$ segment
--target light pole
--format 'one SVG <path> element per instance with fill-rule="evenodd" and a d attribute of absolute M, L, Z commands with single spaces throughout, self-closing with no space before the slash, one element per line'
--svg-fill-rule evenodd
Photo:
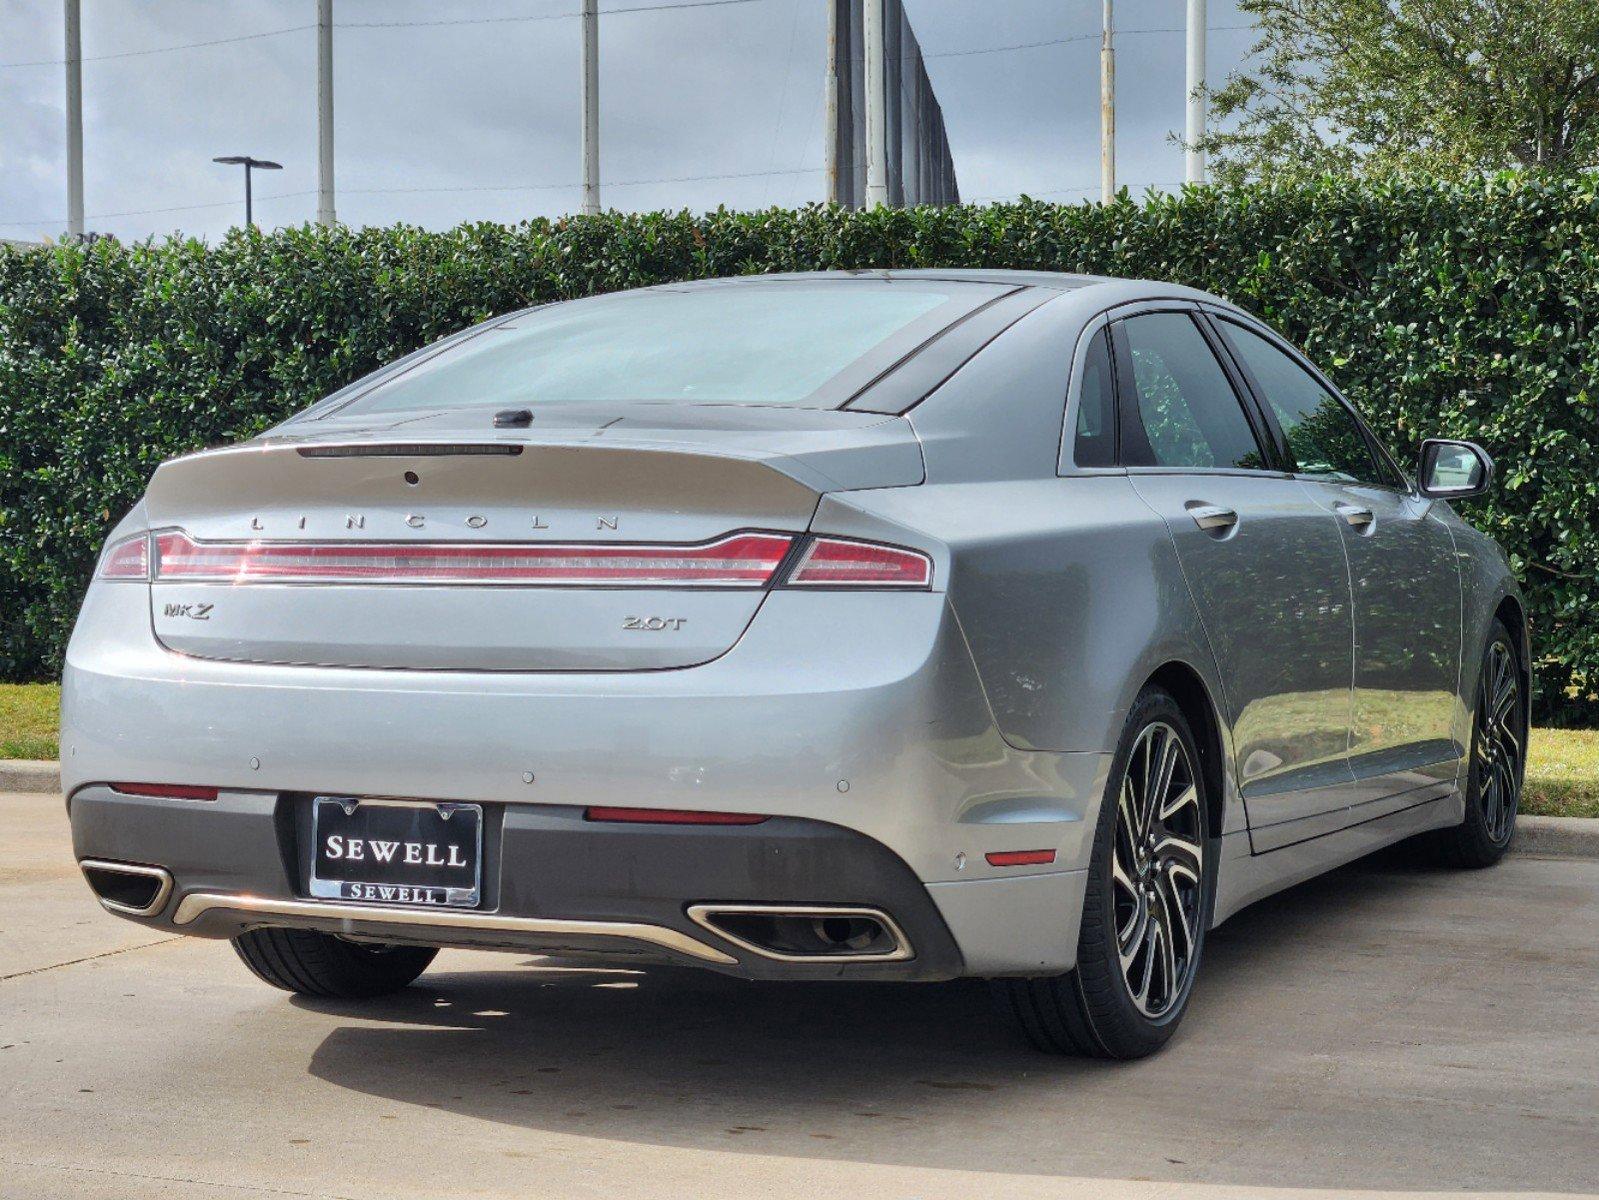
<path fill-rule="evenodd" d="M 583 190 L 582 212 L 597 215 L 601 210 L 600 198 L 598 5 L 596 0 L 583 0 L 582 14 L 582 68 L 581 81 Z"/>
<path fill-rule="evenodd" d="M 865 205 L 869 208 L 886 206 L 888 201 L 886 109 L 885 48 L 885 21 L 884 0 L 865 0 L 863 9 L 864 83 L 866 107 L 866 147 L 867 161 Z"/>
<path fill-rule="evenodd" d="M 1102 203 L 1109 205 L 1114 201 L 1116 192 L 1115 131 L 1115 77 L 1113 0 L 1103 0 L 1101 63 L 1101 145 Z"/>
<path fill-rule="evenodd" d="M 246 226 L 253 226 L 252 176 L 252 169 L 281 170 L 283 165 L 274 161 L 257 159 L 247 155 L 213 157 L 213 162 L 228 165 L 240 165 L 244 166 L 245 192 Z"/>
<path fill-rule="evenodd" d="M 333 0 L 317 0 L 317 53 L 318 75 L 317 101 L 318 123 L 318 194 L 317 221 L 322 227 L 336 224 L 334 193 L 333 57 Z"/>
<path fill-rule="evenodd" d="M 81 239 L 85 234 L 83 194 L 83 141 L 81 51 L 81 14 L 79 0 L 64 0 L 66 111 L 68 233 L 74 239 Z"/>
<path fill-rule="evenodd" d="M 1187 28 L 1186 79 L 1187 86 L 1186 129 L 1186 178 L 1188 183 L 1201 184 L 1205 182 L 1206 168 L 1204 141 L 1206 134 L 1206 0 L 1187 0 Z"/>

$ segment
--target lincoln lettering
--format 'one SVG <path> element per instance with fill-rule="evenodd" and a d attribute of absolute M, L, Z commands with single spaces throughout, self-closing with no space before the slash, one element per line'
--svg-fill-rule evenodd
<path fill-rule="evenodd" d="M 459 846 L 453 845 L 442 847 L 437 843 L 403 842 L 329 835 L 325 842 L 324 855 L 328 860 L 388 862 L 400 861 L 405 864 L 464 868 L 468 866 Z"/>

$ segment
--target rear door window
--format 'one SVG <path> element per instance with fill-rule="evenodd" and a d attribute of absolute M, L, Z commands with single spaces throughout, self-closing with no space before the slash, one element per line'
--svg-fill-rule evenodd
<path fill-rule="evenodd" d="M 1124 426 L 1124 464 L 1196 469 L 1265 469 L 1268 464 L 1238 395 L 1194 319 L 1184 312 L 1154 312 L 1127 318 L 1117 323 L 1131 374 L 1131 387 L 1123 386 L 1123 396 L 1130 396 L 1132 411 Z"/>

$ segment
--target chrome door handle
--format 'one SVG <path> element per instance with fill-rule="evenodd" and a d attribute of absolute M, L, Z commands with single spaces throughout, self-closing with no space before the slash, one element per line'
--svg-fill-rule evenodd
<path fill-rule="evenodd" d="M 1220 531 L 1229 529 L 1237 525 L 1239 517 L 1236 511 L 1222 506 L 1214 505 L 1195 504 L 1188 506 L 1188 511 L 1199 528 L 1208 531 Z"/>
<path fill-rule="evenodd" d="M 1352 504 L 1337 504 L 1336 511 L 1351 527 L 1362 528 L 1370 526 L 1374 521 L 1374 512 L 1369 508 Z"/>

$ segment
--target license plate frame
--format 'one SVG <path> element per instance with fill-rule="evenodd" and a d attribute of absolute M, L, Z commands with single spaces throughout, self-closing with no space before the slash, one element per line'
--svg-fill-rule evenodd
<path fill-rule="evenodd" d="M 309 888 L 312 897 L 376 905 L 436 908 L 475 908 L 481 904 L 483 860 L 483 809 L 479 804 L 380 799 L 319 795 L 312 798 Z M 352 837 L 361 844 L 358 854 L 347 853 Z"/>

